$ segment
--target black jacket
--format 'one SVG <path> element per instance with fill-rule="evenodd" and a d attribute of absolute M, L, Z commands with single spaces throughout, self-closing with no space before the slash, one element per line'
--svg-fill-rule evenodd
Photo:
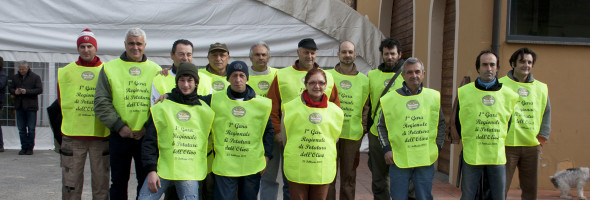
<path fill-rule="evenodd" d="M 23 76 L 18 73 L 10 77 L 12 82 L 9 88 L 10 95 L 14 95 L 14 105 L 16 110 L 37 111 L 39 107 L 38 104 L 38 95 L 43 92 L 43 88 L 42 83 L 40 77 L 29 69 L 27 73 Z M 17 95 L 15 92 L 17 88 L 24 88 L 26 91 L 26 93 Z"/>

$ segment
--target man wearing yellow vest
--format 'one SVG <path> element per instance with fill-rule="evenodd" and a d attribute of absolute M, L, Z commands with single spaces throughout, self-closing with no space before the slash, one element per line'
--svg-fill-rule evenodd
<path fill-rule="evenodd" d="M 95 117 L 93 99 L 99 72 L 103 68 L 103 64 L 96 54 L 97 48 L 97 43 L 94 35 L 90 29 L 83 29 L 77 40 L 79 59 L 58 70 L 58 96 L 63 118 L 61 126 L 61 131 L 63 135 L 61 147 L 62 187 L 62 199 L 81 199 L 83 189 L 84 167 L 88 155 L 90 162 L 93 199 L 109 199 L 109 176 L 110 172 L 109 163 L 109 130 Z"/>
<path fill-rule="evenodd" d="M 366 75 L 358 72 L 354 62 L 356 57 L 355 47 L 353 43 L 349 41 L 343 41 L 339 47 L 338 55 L 340 62 L 331 70 L 327 70 L 334 78 L 335 85 L 338 88 L 341 107 L 344 113 L 344 119 L 341 136 L 336 145 L 337 151 L 337 158 L 340 174 L 340 199 L 344 199 L 355 200 L 356 170 L 359 164 L 359 150 L 361 143 L 361 139 L 366 130 L 366 125 L 368 114 L 370 108 L 368 104 L 369 86 L 369 80 Z M 336 180 L 330 184 L 327 199 L 332 200 L 336 199 Z"/>
<path fill-rule="evenodd" d="M 151 105 L 155 104 L 160 95 L 168 93 L 175 87 L 176 83 L 174 83 L 175 77 L 177 70 L 177 66 L 182 62 L 192 62 L 193 58 L 193 44 L 189 40 L 183 39 L 179 39 L 174 42 L 170 54 L 171 59 L 173 60 L 173 65 L 164 73 L 167 75 L 159 74 L 153 79 L 150 101 L 151 99 Z M 197 89 L 197 93 L 200 95 L 207 95 L 211 93 L 211 77 L 201 74 L 199 78 L 199 85 L 203 86 Z"/>
<path fill-rule="evenodd" d="M 149 172 L 139 194 L 139 199 L 150 199 L 157 200 L 169 186 L 175 185 L 179 199 L 198 199 L 198 180 L 203 180 L 207 174 L 207 145 L 215 114 L 207 104 L 210 103 L 210 98 L 200 96 L 197 91 L 199 81 L 198 68 L 190 62 L 183 62 L 178 65 L 175 78 L 176 86 L 167 95 L 167 99 L 150 107 L 151 115 L 146 125 L 146 135 L 143 140 L 142 147 L 142 160 L 145 170 Z"/>
<path fill-rule="evenodd" d="M 475 199 L 477 191 L 481 181 L 482 175 L 485 171 L 489 184 L 492 198 L 501 200 L 505 199 L 506 176 L 506 168 L 505 141 L 511 116 L 518 100 L 518 94 L 513 91 L 499 82 L 496 77 L 499 68 L 497 55 L 489 50 L 484 50 L 477 56 L 476 65 L 476 69 L 479 75 L 475 82 L 462 86 L 458 90 L 458 99 L 456 127 L 462 138 L 463 152 L 461 182 L 462 200 L 470 200 Z"/>
<path fill-rule="evenodd" d="M 304 81 L 305 76 L 310 69 L 319 69 L 319 65 L 315 61 L 318 48 L 314 40 L 310 38 L 306 38 L 299 41 L 297 52 L 298 58 L 292 66 L 280 69 L 272 82 L 267 95 L 272 101 L 272 106 L 271 117 L 275 135 L 275 142 L 282 144 L 283 143 L 283 139 L 280 133 L 281 129 L 282 105 L 296 98 L 299 98 L 302 92 L 306 89 Z M 325 94 L 329 97 L 329 101 L 332 102 L 338 106 L 340 106 L 338 92 L 331 74 L 326 73 L 326 81 L 327 81 Z M 286 200 L 290 199 L 287 181 L 283 175 L 283 199 Z M 284 149 L 283 145 L 276 147 L 281 149 Z M 274 197 L 273 200 L 278 198 Z M 283 157 L 281 153 L 281 159 Z"/>
<path fill-rule="evenodd" d="M 403 61 L 401 58 L 402 54 L 401 44 L 396 38 L 387 38 L 381 42 L 379 48 L 383 62 L 377 69 L 372 70 L 368 73 L 369 83 L 369 88 L 370 92 L 369 97 L 371 106 L 370 117 L 371 115 L 370 132 L 372 134 L 368 134 L 369 144 L 369 154 L 368 165 L 372 175 L 372 191 L 375 200 L 385 200 L 390 198 L 388 184 L 389 170 L 387 165 L 384 160 L 382 146 L 379 141 L 378 136 L 378 132 L 376 127 L 377 123 L 377 117 L 374 113 L 379 113 L 379 107 L 377 107 L 383 91 L 397 71 L 401 68 Z M 395 81 L 388 90 L 388 92 L 396 89 L 401 88 L 403 80 L 398 76 Z"/>
<path fill-rule="evenodd" d="M 261 96 L 266 97 L 269 90 L 270 86 L 276 75 L 278 69 L 268 66 L 268 64 L 270 57 L 270 48 L 264 41 L 260 41 L 252 46 L 250 50 L 250 58 L 252 65 L 249 69 L 249 76 L 248 85 L 253 85 L 251 86 L 256 92 L 256 94 Z M 274 141 L 272 151 L 272 157 L 276 159 L 270 159 L 267 164 L 265 172 L 261 177 L 259 195 L 260 193 L 260 199 L 277 199 L 277 196 L 279 184 L 277 180 L 277 177 L 281 159 L 280 160 L 282 149 L 278 147 L 282 145 Z"/>
<path fill-rule="evenodd" d="M 506 157 L 507 161 L 506 166 L 506 194 L 509 190 L 513 175 L 518 166 L 520 186 L 522 190 L 521 199 L 537 199 L 537 185 L 539 154 L 542 147 L 548 139 L 551 131 L 551 108 L 548 95 L 548 89 L 546 84 L 533 78 L 532 70 L 536 61 L 536 54 L 530 48 L 521 48 L 513 53 L 509 61 L 512 68 L 507 75 L 499 80 L 505 87 L 509 88 L 518 93 L 520 97 L 511 121 L 506 140 Z"/>
<path fill-rule="evenodd" d="M 423 87 L 423 80 L 425 75 L 424 66 L 418 58 L 408 58 L 404 63 L 400 72 L 404 80 L 402 88 L 385 95 L 380 99 L 382 110 L 379 115 L 377 128 L 379 133 L 379 138 L 382 142 L 385 161 L 389 166 L 390 186 L 391 199 L 395 200 L 399 199 L 408 200 L 409 183 L 412 179 L 416 199 L 433 199 L 432 192 L 432 180 L 434 176 L 434 163 L 438 157 L 438 153 L 442 147 L 445 135 L 445 120 L 440 105 L 440 93 L 435 90 Z"/>
<path fill-rule="evenodd" d="M 253 88 L 256 93 L 261 96 L 266 97 L 272 81 L 277 73 L 277 69 L 272 67 L 268 66 L 268 64 L 270 57 L 270 49 L 264 41 L 260 41 L 251 47 L 249 57 L 253 65 L 248 70 L 250 75 L 249 77 L 248 84 Z"/>
<path fill-rule="evenodd" d="M 226 79 L 226 69 L 228 62 L 230 58 L 229 51 L 226 44 L 222 43 L 215 43 L 211 44 L 208 52 L 207 58 L 209 62 L 206 67 L 199 70 L 200 73 L 209 76 L 211 79 L 211 83 L 212 93 L 223 91 L 229 86 L 229 82 Z"/>
<path fill-rule="evenodd" d="M 219 92 L 211 95 L 211 107 L 215 113 L 213 124 L 212 135 L 215 153 L 212 170 L 215 175 L 214 199 L 223 200 L 233 200 L 237 199 L 246 200 L 256 200 L 258 195 L 260 180 L 268 162 L 272 158 L 273 138 L 273 128 L 270 120 L 271 100 L 258 95 L 247 83 L 249 76 L 248 66 L 243 61 L 233 61 L 227 68 L 227 80 L 231 83 L 226 92 Z"/>
<path fill-rule="evenodd" d="M 111 131 L 110 144 L 111 183 L 110 194 L 110 199 L 127 199 L 127 191 L 132 157 L 135 163 L 136 177 L 138 184 L 137 190 L 138 194 L 146 176 L 141 160 L 141 140 L 145 134 L 144 124 L 148 120 L 150 104 L 151 83 L 156 74 L 162 69 L 159 65 L 149 60 L 144 53 L 146 42 L 146 34 L 141 28 L 132 28 L 127 31 L 124 43 L 126 51 L 118 58 L 107 62 L 99 74 L 94 101 L 94 109 L 96 117 Z"/>

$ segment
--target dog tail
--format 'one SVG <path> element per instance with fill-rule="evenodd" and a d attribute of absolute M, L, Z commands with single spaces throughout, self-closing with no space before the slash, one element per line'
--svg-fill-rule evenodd
<path fill-rule="evenodd" d="M 554 186 L 554 187 L 559 189 L 557 181 L 555 177 L 554 176 L 550 176 L 551 181 Z"/>

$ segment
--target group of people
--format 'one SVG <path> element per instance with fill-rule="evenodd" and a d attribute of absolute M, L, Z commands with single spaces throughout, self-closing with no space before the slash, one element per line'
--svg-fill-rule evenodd
<path fill-rule="evenodd" d="M 269 67 L 270 47 L 264 42 L 255 43 L 250 50 L 251 67 L 242 61 L 229 62 L 229 50 L 224 43 L 211 43 L 207 56 L 209 62 L 202 70 L 193 64 L 193 45 L 189 40 L 180 39 L 174 42 L 170 54 L 174 64 L 166 71 L 145 56 L 146 34 L 142 29 L 132 28 L 125 33 L 125 50 L 119 58 L 103 63 L 97 55 L 97 40 L 90 29 L 83 30 L 77 40 L 79 59 L 58 70 L 58 98 L 63 115 L 61 155 L 63 199 L 81 199 L 85 160 L 89 154 L 92 179 L 92 199 L 126 199 L 132 159 L 135 165 L 138 199 L 159 199 L 164 193 L 167 199 L 267 199 L 278 199 L 278 175 L 283 177 L 283 199 L 336 199 L 335 176 L 340 171 L 340 199 L 355 199 L 356 169 L 359 164 L 359 149 L 364 133 L 369 137 L 369 165 L 372 175 L 372 189 L 375 199 L 408 199 L 408 189 L 412 183 L 416 199 L 433 199 L 431 192 L 434 166 L 445 137 L 445 120 L 441 108 L 439 91 L 423 87 L 425 72 L 423 63 L 417 58 L 402 59 L 400 42 L 393 38 L 384 39 L 379 48 L 384 62 L 366 75 L 359 73 L 355 64 L 355 45 L 349 41 L 341 42 L 337 53 L 340 61 L 331 70 L 321 70 L 316 62 L 317 45 L 312 38 L 301 39 L 297 47 L 298 60 L 291 66 L 280 69 Z M 476 68 L 480 76 L 475 82 L 459 88 L 456 126 L 461 134 L 463 143 L 462 199 L 473 199 L 483 170 L 488 176 L 494 199 L 504 199 L 515 167 L 520 167 L 521 188 L 536 194 L 536 159 L 531 159 L 549 137 L 550 109 L 546 85 L 533 79 L 531 72 L 536 56 L 530 49 L 522 48 L 509 60 L 513 68 L 505 78 L 497 79 L 498 57 L 490 51 L 484 51 L 477 57 Z M 10 88 L 11 94 L 20 95 L 41 92 L 28 89 Z"/>

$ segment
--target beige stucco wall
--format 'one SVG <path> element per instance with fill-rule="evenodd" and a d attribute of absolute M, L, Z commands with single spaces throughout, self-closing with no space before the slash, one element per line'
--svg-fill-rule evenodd
<path fill-rule="evenodd" d="M 532 44 L 517 44 L 505 42 L 507 7 L 507 1 L 502 1 L 500 49 L 499 50 L 500 64 L 499 77 L 504 76 L 510 69 L 508 59 L 515 50 L 522 47 L 529 47 L 537 53 L 537 61 L 533 69 L 533 74 L 536 79 L 548 84 L 552 115 L 552 126 L 551 137 L 542 150 L 539 172 L 539 189 L 553 189 L 549 179 L 557 170 L 572 167 L 590 166 L 590 149 L 586 146 L 590 136 L 585 126 L 590 120 L 590 105 L 587 100 L 590 96 L 585 82 L 590 71 L 590 46 L 556 45 Z M 493 6 L 493 1 L 485 0 L 457 0 L 456 17 L 457 17 L 455 54 L 456 58 L 456 70 L 455 77 L 457 86 L 464 76 L 469 76 L 474 80 L 478 75 L 475 69 L 475 58 L 481 50 L 491 49 Z M 414 1 L 414 56 L 419 57 L 427 64 L 426 57 L 429 51 L 428 40 L 430 5 L 430 1 Z M 377 10 L 358 10 L 362 13 L 377 13 Z M 361 8 L 365 1 L 358 1 L 357 7 Z M 518 186 L 516 177 L 512 184 L 513 188 Z M 585 187 L 590 190 L 590 185 Z M 452 170 L 456 171 L 456 166 Z"/>
<path fill-rule="evenodd" d="M 540 189 L 552 189 L 553 187 L 549 179 L 559 168 L 589 166 L 590 162 L 589 150 L 586 146 L 587 141 L 590 141 L 590 134 L 587 134 L 585 125 L 590 119 L 590 106 L 586 100 L 590 95 L 585 92 L 587 88 L 583 82 L 586 78 L 586 74 L 590 74 L 590 47 L 586 46 L 527 44 L 505 43 L 506 29 L 507 2 L 503 1 L 501 18 L 501 40 L 499 54 L 501 68 L 498 73 L 499 77 L 505 76 L 510 69 L 508 60 L 513 52 L 522 47 L 529 47 L 537 53 L 537 60 L 532 72 L 535 78 L 548 84 L 552 115 L 552 127 L 551 136 L 547 144 L 543 147 L 540 163 L 538 184 Z M 477 77 L 474 63 L 479 50 L 490 49 L 491 43 L 493 1 L 481 0 L 458 1 L 457 17 L 459 21 L 457 29 L 458 33 L 457 58 L 457 77 L 468 75 L 473 79 Z M 512 185 L 513 189 L 518 186 L 516 178 Z"/>

